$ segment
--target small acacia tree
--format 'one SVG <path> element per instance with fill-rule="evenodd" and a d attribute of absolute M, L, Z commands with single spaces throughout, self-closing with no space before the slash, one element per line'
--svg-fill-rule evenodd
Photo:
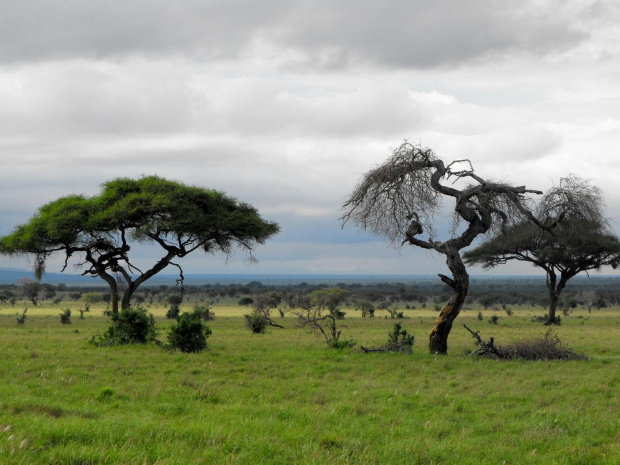
<path fill-rule="evenodd" d="M 84 304 L 84 308 L 79 310 L 80 314 L 80 320 L 84 319 L 84 313 L 89 312 L 92 304 L 98 303 L 103 301 L 103 297 L 102 293 L 98 292 L 91 292 L 82 294 L 81 299 Z"/>
<path fill-rule="evenodd" d="M 452 278 L 439 274 L 439 278 L 453 289 L 452 297 L 440 313 L 429 337 L 429 351 L 434 354 L 447 354 L 447 341 L 454 320 L 458 316 L 468 292 L 469 277 L 459 251 L 471 244 L 475 238 L 493 228 L 501 229 L 518 220 L 526 218 L 536 221 L 528 208 L 526 194 L 540 192 L 486 180 L 475 174 L 469 160 L 458 160 L 447 165 L 435 156 L 432 150 L 405 141 L 384 164 L 373 169 L 364 175 L 344 205 L 343 225 L 350 221 L 359 227 L 386 238 L 396 247 L 408 244 L 437 252 L 445 256 L 447 265 L 452 274 Z M 445 198 L 451 198 L 454 202 L 454 219 L 451 237 L 446 240 L 438 240 L 434 227 L 435 217 L 440 212 Z M 469 181 L 462 188 L 458 181 Z M 425 232 L 427 239 L 419 238 Z"/>
<path fill-rule="evenodd" d="M 486 268 L 491 268 L 512 260 L 528 262 L 543 269 L 546 274 L 546 284 L 549 290 L 548 315 L 545 324 L 550 325 L 557 323 L 556 312 L 561 293 L 570 279 L 580 273 L 599 269 L 603 266 L 612 265 L 615 269 L 620 263 L 620 241 L 610 230 L 603 212 L 603 200 L 599 189 L 576 177 L 569 177 L 561 180 L 558 186 L 551 188 L 541 199 L 536 210 L 536 214 L 545 229 L 524 221 L 519 223 L 484 242 L 474 249 L 463 254 L 467 264 L 479 264 Z"/>
<path fill-rule="evenodd" d="M 28 278 L 23 278 L 18 281 L 18 283 L 20 286 L 20 291 L 23 297 L 28 300 L 31 301 L 34 306 L 38 306 L 39 297 L 42 287 L 41 283 L 37 281 L 33 281 Z"/>
<path fill-rule="evenodd" d="M 228 256 L 236 246 L 248 251 L 251 260 L 253 248 L 278 232 L 279 226 L 275 223 L 263 220 L 253 207 L 217 191 L 187 185 L 155 176 L 146 176 L 138 179 L 120 178 L 104 183 L 100 194 L 92 197 L 77 195 L 63 197 L 42 206 L 29 222 L 16 227 L 12 233 L 0 239 L 0 253 L 12 255 L 31 255 L 35 257 L 34 268 L 36 277 L 40 279 L 49 256 L 57 252 L 65 255 L 65 270 L 70 258 L 78 257 L 78 266 L 84 269 L 83 274 L 102 278 L 110 286 L 112 314 L 118 313 L 119 296 L 122 308 L 129 308 L 132 296 L 141 284 L 170 265 L 179 267 L 181 286 L 184 277 L 180 265 L 172 262 L 198 250 L 208 253 L 222 252 Z M 140 270 L 130 258 L 131 247 L 135 242 L 157 245 L 163 254 L 149 269 Z M 117 282 L 117 276 L 123 284 L 122 293 Z"/>
<path fill-rule="evenodd" d="M 331 315 L 338 319 L 343 319 L 346 314 L 339 309 L 341 304 L 345 302 L 351 295 L 351 291 L 337 287 L 332 287 L 332 288 L 316 290 L 311 293 L 310 298 L 310 302 L 312 306 L 316 307 L 320 316 L 321 310 L 328 310 Z"/>

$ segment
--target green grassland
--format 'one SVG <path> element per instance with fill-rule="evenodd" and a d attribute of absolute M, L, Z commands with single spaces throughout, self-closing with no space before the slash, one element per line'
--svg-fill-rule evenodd
<path fill-rule="evenodd" d="M 97 347 L 88 343 L 92 336 L 103 332 L 110 322 L 95 305 L 82 321 L 74 311 L 71 325 L 60 325 L 60 308 L 49 305 L 29 309 L 25 325 L 16 325 L 16 314 L 22 304 L 0 308 L 0 463 L 5 464 L 553 464 L 620 464 L 620 308 L 603 309 L 589 314 L 580 308 L 564 319 L 555 333 L 574 349 L 590 357 L 589 361 L 539 362 L 482 360 L 468 355 L 475 342 L 461 323 L 480 331 L 484 339 L 494 335 L 498 344 L 544 335 L 546 328 L 530 320 L 542 310 L 513 306 L 514 315 L 488 310 L 479 322 L 477 308 L 464 309 L 451 334 L 448 357 L 427 355 L 427 336 L 437 314 L 430 309 L 404 310 L 403 326 L 417 336 L 413 355 L 329 350 L 323 340 L 296 325 L 292 315 L 277 319 L 286 329 L 271 328 L 266 335 L 253 335 L 245 328 L 243 316 L 248 310 L 227 302 L 216 305 L 208 351 L 196 355 L 172 352 L 156 345 Z M 345 309 L 348 317 L 341 322 L 343 337 L 369 347 L 385 342 L 394 321 L 382 317 L 362 319 L 354 309 Z M 161 340 L 166 341 L 165 308 L 153 308 Z M 492 313 L 500 316 L 498 326 L 487 322 Z"/>

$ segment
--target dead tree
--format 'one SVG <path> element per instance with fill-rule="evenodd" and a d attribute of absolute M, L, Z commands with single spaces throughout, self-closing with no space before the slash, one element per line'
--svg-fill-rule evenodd
<path fill-rule="evenodd" d="M 298 317 L 297 325 L 300 327 L 306 327 L 310 328 L 311 332 L 317 332 L 322 335 L 328 347 L 333 348 L 337 347 L 341 335 L 341 331 L 337 325 L 337 316 L 332 314 L 321 315 L 320 309 L 316 306 L 303 309 L 291 309 L 291 312 Z"/>
<path fill-rule="evenodd" d="M 345 213 L 342 218 L 343 225 L 350 221 L 360 228 L 385 237 L 397 248 L 408 244 L 443 254 L 452 276 L 439 275 L 440 279 L 453 289 L 452 297 L 441 312 L 429 337 L 429 349 L 432 354 L 447 354 L 447 341 L 454 321 L 462 307 L 469 288 L 469 277 L 459 251 L 471 244 L 474 239 L 494 228 L 499 230 L 523 218 L 537 222 L 531 213 L 526 194 L 542 192 L 486 180 L 476 175 L 469 160 L 459 160 L 446 164 L 435 156 L 432 150 L 404 141 L 384 164 L 373 169 L 364 175 L 344 205 Z M 454 200 L 454 219 L 450 239 L 440 241 L 435 234 L 435 217 L 439 213 L 446 197 Z M 426 239 L 421 238 L 422 233 L 427 235 Z"/>

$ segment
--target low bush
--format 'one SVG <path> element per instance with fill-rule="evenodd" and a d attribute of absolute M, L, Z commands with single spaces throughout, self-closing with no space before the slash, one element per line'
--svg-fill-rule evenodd
<path fill-rule="evenodd" d="M 180 309 L 178 305 L 173 305 L 167 310 L 166 315 L 165 315 L 167 319 L 178 319 L 180 314 Z"/>
<path fill-rule="evenodd" d="M 210 302 L 209 304 L 208 302 L 201 305 L 195 305 L 194 308 L 194 312 L 199 314 L 200 317 L 205 321 L 209 321 L 214 320 L 215 316 L 213 312 L 210 307 Z"/>
<path fill-rule="evenodd" d="M 103 335 L 97 337 L 93 336 L 91 342 L 97 345 L 104 345 L 128 344 L 154 342 L 156 341 L 155 323 L 152 314 L 147 314 L 146 310 L 140 307 L 131 307 L 111 316 L 112 324 Z"/>
<path fill-rule="evenodd" d="M 415 338 L 414 335 L 403 329 L 401 323 L 399 322 L 394 324 L 393 330 L 388 333 L 388 343 L 378 348 L 369 348 L 361 347 L 364 352 L 398 352 L 411 353 Z"/>
<path fill-rule="evenodd" d="M 178 323 L 173 325 L 169 330 L 168 334 L 168 338 L 170 346 L 185 353 L 196 353 L 205 350 L 207 346 L 207 339 L 212 333 L 211 329 L 203 323 L 204 317 L 204 313 L 198 306 L 192 313 L 184 313 L 179 316 Z"/>
<path fill-rule="evenodd" d="M 243 315 L 246 319 L 246 326 L 250 329 L 252 333 L 257 334 L 264 334 L 268 325 L 267 317 L 263 315 L 254 313 Z"/>
<path fill-rule="evenodd" d="M 67 308 L 63 312 L 59 314 L 61 324 L 71 324 L 71 310 Z"/>
<path fill-rule="evenodd" d="M 334 340 L 329 344 L 330 348 L 338 350 L 342 350 L 344 349 L 351 348 L 356 344 L 355 341 L 351 340 Z"/>
<path fill-rule="evenodd" d="M 18 325 L 23 325 L 25 322 L 27 318 L 26 312 L 27 314 L 27 308 L 25 308 L 21 316 L 18 315 L 16 321 Z"/>

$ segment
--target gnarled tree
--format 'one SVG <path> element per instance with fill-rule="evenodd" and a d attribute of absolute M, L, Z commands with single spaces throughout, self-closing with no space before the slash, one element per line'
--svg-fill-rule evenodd
<path fill-rule="evenodd" d="M 604 203 L 599 189 L 576 177 L 568 177 L 561 180 L 558 186 L 552 187 L 541 199 L 535 211 L 536 216 L 544 228 L 525 221 L 518 223 L 484 242 L 474 249 L 465 253 L 464 258 L 467 264 L 479 264 L 486 268 L 491 268 L 513 260 L 528 262 L 544 270 L 550 297 L 546 324 L 551 325 L 557 323 L 555 314 L 560 296 L 568 281 L 579 273 L 591 270 L 597 270 L 606 265 L 617 267 L 620 262 L 620 240 L 611 231 L 603 210 Z"/>
<path fill-rule="evenodd" d="M 429 351 L 434 354 L 447 354 L 448 338 L 454 321 L 461 309 L 468 292 L 469 277 L 459 251 L 471 244 L 474 239 L 494 228 L 498 230 L 524 218 L 536 221 L 529 209 L 526 194 L 541 192 L 485 180 L 475 174 L 470 162 L 466 160 L 458 160 L 447 165 L 435 156 L 432 150 L 405 141 L 384 164 L 373 169 L 364 175 L 343 207 L 347 211 L 342 218 L 343 225 L 350 221 L 363 229 L 387 238 L 394 246 L 399 247 L 407 244 L 443 254 L 452 276 L 439 275 L 440 279 L 454 290 L 451 298 L 438 317 L 429 337 Z M 452 232 L 448 240 L 438 240 L 434 225 L 446 197 L 454 200 L 454 218 Z M 427 235 L 426 239 L 421 238 L 422 233 Z M 459 187 L 464 181 L 467 185 Z"/>
<path fill-rule="evenodd" d="M 112 312 L 117 314 L 120 290 L 117 277 L 123 285 L 121 308 L 129 307 L 132 295 L 141 284 L 170 265 L 179 268 L 181 285 L 184 277 L 179 263 L 172 262 L 198 250 L 208 253 L 221 252 L 229 256 L 236 245 L 251 254 L 254 247 L 278 232 L 278 225 L 262 219 L 255 208 L 217 191 L 187 185 L 155 176 L 146 176 L 138 179 L 120 178 L 104 183 L 100 194 L 92 197 L 76 195 L 61 198 L 42 206 L 29 222 L 16 227 L 12 233 L 0 239 L 0 253 L 12 255 L 34 255 L 35 274 L 39 279 L 44 271 L 47 259 L 54 253 L 64 253 L 65 262 L 64 271 L 72 257 L 79 258 L 77 266 L 84 269 L 83 274 L 102 278 L 110 287 Z M 144 243 L 158 245 L 164 255 L 148 269 L 140 270 L 130 258 L 131 246 L 136 243 Z"/>

